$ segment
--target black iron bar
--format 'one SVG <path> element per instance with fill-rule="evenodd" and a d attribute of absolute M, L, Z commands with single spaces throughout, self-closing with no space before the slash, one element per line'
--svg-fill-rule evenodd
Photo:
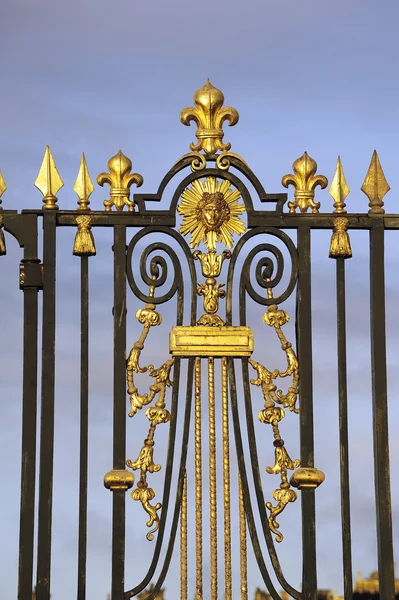
<path fill-rule="evenodd" d="M 387 392 L 386 349 L 385 289 L 384 240 L 384 222 L 377 216 L 373 221 L 373 226 L 370 232 L 370 249 L 371 341 L 373 416 L 374 460 L 375 493 L 377 520 L 377 537 L 380 596 L 385 600 L 394 600 L 395 596 L 391 503 L 389 453 Z"/>
<path fill-rule="evenodd" d="M 56 214 L 52 211 L 43 213 L 43 293 L 42 370 L 40 447 L 39 503 L 37 578 L 37 589 L 36 594 L 37 600 L 50 600 L 51 541 L 52 533 L 52 507 L 54 432 L 54 396 L 55 374 L 55 331 L 56 253 Z"/>
<path fill-rule="evenodd" d="M 267 569 L 257 533 L 251 499 L 245 462 L 238 404 L 234 359 L 228 358 L 228 366 L 229 380 L 233 426 L 239 474 L 241 480 L 247 526 L 256 560 L 264 583 L 273 600 L 280 600 L 280 596 L 274 586 Z"/>
<path fill-rule="evenodd" d="M 21 484 L 19 550 L 18 600 L 24 600 L 31 597 L 33 574 L 34 531 L 35 517 L 34 511 L 35 497 L 36 447 L 37 407 L 37 394 L 38 330 L 38 287 L 24 288 L 24 327 L 23 350 L 23 394 Z M 37 255 L 37 217 L 33 215 L 24 215 L 23 219 L 29 232 L 30 245 L 25 245 L 23 264 L 29 262 L 39 262 Z"/>
<path fill-rule="evenodd" d="M 339 257 L 336 261 L 337 319 L 337 338 L 338 372 L 339 412 L 340 469 L 341 507 L 342 546 L 343 556 L 344 600 L 352 600 L 353 596 L 352 565 L 351 529 L 350 504 L 349 452 L 348 429 L 347 371 L 346 318 L 345 264 L 345 259 Z"/>
<path fill-rule="evenodd" d="M 314 442 L 313 409 L 312 336 L 311 305 L 311 266 L 310 243 L 310 229 L 306 227 L 299 227 L 297 242 L 299 271 L 297 293 L 297 317 L 296 322 L 299 366 L 301 375 L 299 391 L 300 397 L 300 433 L 301 467 L 314 467 Z M 315 494 L 314 489 L 302 489 L 301 494 L 302 516 L 302 537 L 303 559 L 302 592 L 304 600 L 317 600 L 316 545 L 315 514 Z"/>
<path fill-rule="evenodd" d="M 127 410 L 126 397 L 126 385 L 125 381 L 126 373 L 126 225 L 114 225 L 114 304 L 113 308 L 114 326 L 114 384 L 113 441 L 113 469 L 125 469 L 126 456 L 126 414 Z M 111 596 L 112 600 L 123 600 L 124 594 L 125 537 L 125 491 L 116 489 L 113 493 L 112 546 L 112 573 Z"/>
<path fill-rule="evenodd" d="M 88 273 L 88 256 L 82 256 L 80 260 L 81 266 L 81 348 L 80 368 L 81 370 L 80 377 L 80 463 L 79 486 L 79 519 L 78 542 L 78 571 L 77 600 L 86 600 L 86 568 L 87 546 L 87 490 L 88 468 L 88 381 L 89 355 L 89 312 L 88 308 L 89 304 Z"/>

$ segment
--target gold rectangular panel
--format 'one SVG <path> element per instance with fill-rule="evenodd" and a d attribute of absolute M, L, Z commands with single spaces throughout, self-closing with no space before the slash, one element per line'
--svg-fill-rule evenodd
<path fill-rule="evenodd" d="M 172 328 L 170 335 L 170 352 L 173 356 L 188 357 L 194 356 L 217 357 L 229 356 L 238 357 L 247 357 L 251 356 L 254 346 L 253 337 L 253 333 L 249 327 L 231 326 L 215 327 L 209 326 L 176 326 Z"/>

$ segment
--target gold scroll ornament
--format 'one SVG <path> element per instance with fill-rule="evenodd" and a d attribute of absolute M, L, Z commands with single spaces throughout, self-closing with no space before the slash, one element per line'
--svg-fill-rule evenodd
<path fill-rule="evenodd" d="M 127 363 L 127 382 L 131 408 L 128 417 L 133 417 L 143 406 L 152 403 L 157 396 L 156 405 L 148 407 L 145 414 L 150 422 L 149 431 L 138 457 L 135 461 L 128 459 L 125 464 L 134 471 L 140 470 L 140 478 L 135 489 L 130 493 L 133 499 L 140 502 L 149 516 L 147 527 L 154 527 L 146 536 L 149 541 L 153 540 L 154 534 L 159 528 L 159 517 L 158 512 L 162 507 L 161 502 L 153 506 L 150 502 L 154 499 L 156 494 L 154 489 L 148 486 L 147 473 L 156 473 L 161 469 L 161 465 L 154 463 L 153 453 L 154 449 L 154 436 L 156 428 L 159 424 L 170 422 L 171 416 L 165 405 L 166 388 L 172 386 L 172 382 L 169 377 L 174 361 L 173 357 L 156 370 L 152 364 L 147 367 L 140 367 L 139 362 L 140 356 L 150 329 L 153 326 L 159 325 L 162 321 L 161 315 L 155 309 L 155 303 L 146 303 L 145 309 L 139 309 L 136 314 L 137 319 L 143 326 L 142 333 L 131 349 Z M 149 388 L 149 393 L 140 394 L 134 380 L 134 373 L 143 373 L 147 371 L 156 380 Z M 150 286 L 149 296 L 154 297 L 154 287 Z"/>
<path fill-rule="evenodd" d="M 268 519 L 269 528 L 276 536 L 276 542 L 284 540 L 276 518 L 284 509 L 289 502 L 294 502 L 297 498 L 297 494 L 291 487 L 288 478 L 287 471 L 297 469 L 300 465 L 300 461 L 291 459 L 285 447 L 284 440 L 280 437 L 279 424 L 285 415 L 284 409 L 276 404 L 280 404 L 296 413 L 300 412 L 296 405 L 298 396 L 299 376 L 299 364 L 291 343 L 287 340 L 281 329 L 289 320 L 289 316 L 286 311 L 279 309 L 277 305 L 270 305 L 263 317 L 263 321 L 269 326 L 274 328 L 281 344 L 281 348 L 285 352 L 287 361 L 287 369 L 282 372 L 278 370 L 270 371 L 260 363 L 249 359 L 251 365 L 257 373 L 257 378 L 250 381 L 252 385 L 260 386 L 265 400 L 264 409 L 257 415 L 260 421 L 271 425 L 274 437 L 275 457 L 275 466 L 265 468 L 268 474 L 280 474 L 281 480 L 280 487 L 274 490 L 273 497 L 278 504 L 274 505 L 267 501 L 266 506 L 270 513 Z M 293 378 L 286 394 L 279 390 L 274 382 L 279 377 L 285 378 L 289 376 Z M 268 297 L 272 299 L 272 290 L 268 287 Z"/>

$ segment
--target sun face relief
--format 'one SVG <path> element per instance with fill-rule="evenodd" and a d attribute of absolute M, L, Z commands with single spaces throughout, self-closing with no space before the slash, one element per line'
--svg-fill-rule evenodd
<path fill-rule="evenodd" d="M 223 224 L 229 220 L 230 216 L 230 209 L 221 192 L 210 193 L 208 192 L 204 192 L 203 196 L 197 207 L 197 213 L 198 217 L 204 224 L 208 232 L 209 231 L 218 231 Z"/>
<path fill-rule="evenodd" d="M 240 192 L 236 189 L 232 189 L 229 181 L 225 180 L 218 182 L 215 177 L 208 177 L 204 180 L 200 179 L 193 181 L 192 185 L 182 193 L 182 201 L 178 208 L 178 212 L 183 215 L 183 221 L 179 231 L 184 235 L 191 233 L 190 248 L 198 246 L 202 240 L 209 251 L 215 251 L 217 241 L 230 248 L 233 246 L 233 233 L 240 235 L 245 232 L 245 225 L 239 217 L 245 210 L 245 206 L 238 203 Z"/>

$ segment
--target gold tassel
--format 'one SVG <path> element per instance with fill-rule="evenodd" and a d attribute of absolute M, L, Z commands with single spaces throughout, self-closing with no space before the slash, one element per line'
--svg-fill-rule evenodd
<path fill-rule="evenodd" d="M 87 214 L 76 216 L 76 221 L 78 228 L 75 238 L 73 251 L 73 255 L 78 256 L 91 256 L 96 255 L 96 252 L 93 235 L 90 228 L 91 222 L 91 217 Z"/>
<path fill-rule="evenodd" d="M 4 234 L 3 229 L 3 217 L 0 213 L 0 256 L 2 256 L 6 255 L 6 247 Z"/>
<path fill-rule="evenodd" d="M 334 229 L 330 243 L 329 258 L 352 258 L 352 253 L 350 242 L 349 235 L 347 231 L 348 223 L 348 219 L 344 217 L 337 217 L 334 221 Z"/>

